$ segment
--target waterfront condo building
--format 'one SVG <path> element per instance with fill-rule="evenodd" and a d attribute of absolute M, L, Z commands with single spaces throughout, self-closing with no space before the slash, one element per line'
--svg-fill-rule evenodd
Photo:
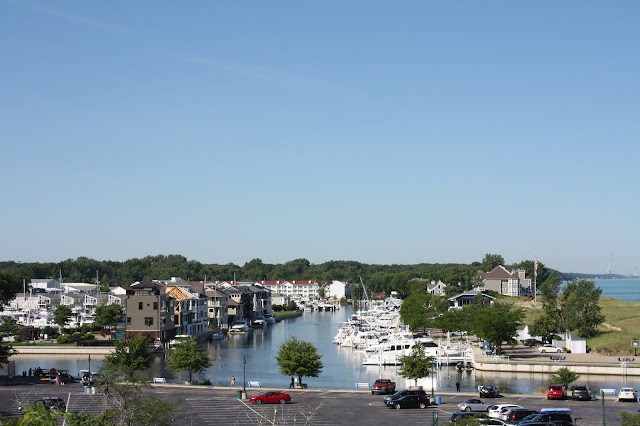
<path fill-rule="evenodd" d="M 126 337 L 139 336 L 144 336 L 148 337 L 153 341 L 167 342 L 175 336 L 176 332 L 174 315 L 175 311 L 175 301 L 166 293 L 162 284 L 150 282 L 141 282 L 125 288 L 127 292 L 126 311 Z"/>

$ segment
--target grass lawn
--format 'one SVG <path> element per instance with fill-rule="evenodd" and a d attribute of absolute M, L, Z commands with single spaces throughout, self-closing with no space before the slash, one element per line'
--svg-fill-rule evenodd
<path fill-rule="evenodd" d="M 283 311 L 273 312 L 274 316 L 281 316 L 293 314 L 300 312 L 300 311 L 295 310 L 297 311 Z"/>
<path fill-rule="evenodd" d="M 634 351 L 631 345 L 631 340 L 640 340 L 640 303 L 626 302 L 611 298 L 601 297 L 600 300 L 601 312 L 605 318 L 605 322 L 598 327 L 599 335 L 587 339 L 587 346 L 594 352 L 606 355 L 633 355 Z M 538 298 L 538 306 L 534 307 L 526 303 L 522 304 L 518 303 L 517 304 L 526 308 L 525 324 L 531 324 L 534 320 L 543 315 L 540 298 Z"/>

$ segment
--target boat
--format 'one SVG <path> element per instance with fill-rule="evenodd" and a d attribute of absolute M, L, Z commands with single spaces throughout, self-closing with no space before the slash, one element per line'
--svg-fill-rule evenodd
<path fill-rule="evenodd" d="M 211 336 L 212 340 L 221 340 L 224 338 L 224 334 L 223 332 L 218 330 L 218 331 L 213 332 Z"/>
<path fill-rule="evenodd" d="M 254 321 L 253 320 L 252 325 L 255 329 L 256 327 L 259 328 L 264 327 L 266 324 L 266 322 L 264 318 L 259 316 L 260 317 L 256 317 Z"/>
<path fill-rule="evenodd" d="M 233 335 L 244 334 L 247 332 L 240 329 L 230 329 L 228 332 L 229 335 Z"/>
<path fill-rule="evenodd" d="M 250 330 L 249 326 L 245 320 L 236 320 L 229 331 L 232 332 L 238 332 L 240 331 L 245 332 Z"/>
<path fill-rule="evenodd" d="M 268 324 L 275 324 L 276 322 L 276 318 L 274 318 L 273 314 L 265 314 L 264 317 L 265 322 Z"/>
<path fill-rule="evenodd" d="M 192 336 L 186 335 L 177 335 L 169 342 L 169 346 L 172 347 L 179 345 L 182 341 L 191 337 Z"/>

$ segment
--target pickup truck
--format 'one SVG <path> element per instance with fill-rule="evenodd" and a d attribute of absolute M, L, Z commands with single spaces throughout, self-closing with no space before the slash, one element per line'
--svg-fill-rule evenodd
<path fill-rule="evenodd" d="M 377 379 L 373 384 L 371 388 L 371 393 L 374 394 L 378 393 L 379 394 L 390 394 L 395 392 L 396 386 L 395 382 L 394 382 L 389 379 Z"/>

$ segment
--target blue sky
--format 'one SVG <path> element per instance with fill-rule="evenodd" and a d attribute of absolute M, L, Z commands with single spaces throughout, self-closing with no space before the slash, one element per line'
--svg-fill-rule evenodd
<path fill-rule="evenodd" d="M 0 0 L 0 138 L 2 195 L 0 260 L 55 261 L 82 256 L 103 260 L 122 260 L 154 254 L 178 254 L 206 263 L 245 263 L 256 257 L 273 264 L 303 257 L 316 264 L 335 259 L 387 264 L 474 262 L 488 253 L 502 254 L 508 264 L 536 257 L 547 266 L 566 272 L 604 273 L 610 260 L 614 273 L 631 274 L 639 263 L 640 103 L 639 2 L 442 2 L 300 1 L 196 2 L 143 1 L 131 2 L 41 2 Z"/>

